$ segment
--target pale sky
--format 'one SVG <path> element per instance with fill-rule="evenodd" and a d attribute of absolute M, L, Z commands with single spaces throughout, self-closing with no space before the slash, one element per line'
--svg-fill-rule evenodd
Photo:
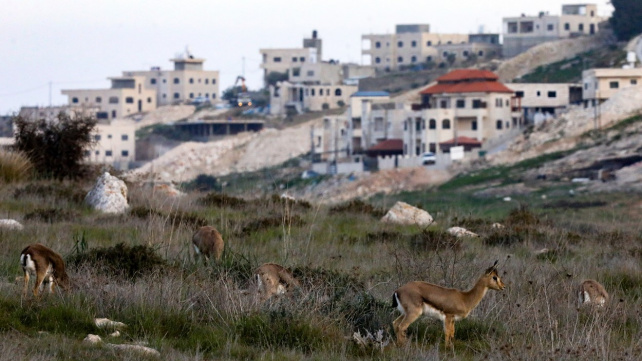
<path fill-rule="evenodd" d="M 260 48 L 302 48 L 302 39 L 316 29 L 323 42 L 323 60 L 338 59 L 343 63 L 350 62 L 361 63 L 362 34 L 378 34 L 393 33 L 397 24 L 430 23 L 431 32 L 454 33 L 476 33 L 482 25 L 487 32 L 501 33 L 502 17 L 537 14 L 542 11 L 560 15 L 562 4 L 580 2 L 557 0 L 338 0 L 313 1 L 307 0 L 237 0 L 233 1 L 205 0 L 170 1 L 164 0 L 0 0 L 0 115 L 13 114 L 22 106 L 49 105 L 50 83 L 52 105 L 63 105 L 67 99 L 60 94 L 61 89 L 107 88 L 111 85 L 107 78 L 128 70 L 148 70 L 152 65 L 171 70 L 173 64 L 168 60 L 188 46 L 194 57 L 205 58 L 204 69 L 220 71 L 220 91 L 232 85 L 237 76 L 244 72 L 250 89 L 261 87 Z M 608 17 L 613 9 L 606 0 L 596 0 L 599 15 Z"/>

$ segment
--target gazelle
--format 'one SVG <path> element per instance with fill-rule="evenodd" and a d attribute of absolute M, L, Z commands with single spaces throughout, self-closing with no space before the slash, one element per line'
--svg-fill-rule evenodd
<path fill-rule="evenodd" d="M 35 285 L 33 289 L 34 296 L 38 297 L 38 294 L 42 287 L 44 282 L 49 282 L 49 292 L 54 294 L 54 285 L 56 284 L 65 290 L 69 289 L 69 279 L 65 270 L 65 265 L 62 257 L 51 249 L 39 243 L 35 243 L 27 246 L 21 253 L 20 259 L 20 263 L 24 272 L 24 281 L 23 296 L 26 296 L 31 273 L 36 276 Z"/>
<path fill-rule="evenodd" d="M 258 288 L 258 294 L 262 303 L 274 295 L 284 294 L 293 288 L 300 288 L 300 284 L 294 277 L 291 272 L 282 266 L 274 263 L 266 263 L 258 267 L 255 272 Z"/>
<path fill-rule="evenodd" d="M 200 228 L 193 234 L 192 241 L 196 255 L 200 254 L 208 258 L 212 257 L 216 260 L 220 259 L 224 249 L 224 242 L 220 233 L 212 226 L 204 226 Z"/>
<path fill-rule="evenodd" d="M 607 302 L 608 304 L 609 297 L 608 293 L 602 285 L 598 282 L 594 280 L 584 280 L 580 285 L 578 292 L 578 309 L 582 306 L 588 303 L 589 304 L 601 307 L 604 307 Z"/>
<path fill-rule="evenodd" d="M 455 330 L 454 325 L 456 321 L 466 318 L 469 314 L 479 303 L 485 295 L 488 289 L 503 290 L 505 286 L 498 274 L 496 267 L 497 260 L 494 265 L 486 270 L 473 287 L 468 291 L 462 291 L 455 289 L 443 287 L 426 282 L 416 281 L 410 282 L 400 287 L 394 292 L 392 306 L 398 308 L 402 315 L 392 322 L 397 338 L 397 345 L 403 345 L 407 340 L 406 331 L 409 326 L 423 314 L 439 319 L 444 323 L 445 341 L 446 345 L 451 345 Z"/>

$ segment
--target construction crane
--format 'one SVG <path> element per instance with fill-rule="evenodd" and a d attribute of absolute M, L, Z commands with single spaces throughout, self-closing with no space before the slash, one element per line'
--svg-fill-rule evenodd
<path fill-rule="evenodd" d="M 250 95 L 247 91 L 247 88 L 245 84 L 245 78 L 242 76 L 237 76 L 236 80 L 233 87 L 235 95 L 234 103 L 239 107 L 248 106 L 252 106 L 252 101 Z M 238 90 L 238 86 L 239 80 L 241 83 L 241 91 Z"/>

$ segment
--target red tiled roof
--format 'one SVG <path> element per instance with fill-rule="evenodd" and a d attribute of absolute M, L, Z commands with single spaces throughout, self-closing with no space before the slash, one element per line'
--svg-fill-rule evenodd
<path fill-rule="evenodd" d="M 380 142 L 368 149 L 368 151 L 394 151 L 403 150 L 403 140 L 401 139 L 389 139 Z"/>
<path fill-rule="evenodd" d="M 446 83 L 439 83 L 424 90 L 419 94 L 430 94 L 453 93 L 471 93 L 475 92 L 492 93 L 511 93 L 515 92 L 499 82 L 495 81 L 474 81 L 472 82 Z"/>
<path fill-rule="evenodd" d="M 457 145 L 481 146 L 482 144 L 481 142 L 476 139 L 468 137 L 462 136 L 456 138 L 457 140 Z M 455 145 L 455 140 L 454 138 L 447 141 L 439 143 L 440 146 L 445 145 Z"/>
<path fill-rule="evenodd" d="M 459 81 L 475 79 L 493 80 L 497 80 L 498 76 L 494 73 L 490 71 L 486 70 L 472 69 L 457 69 L 446 74 L 436 79 L 438 82 L 455 81 Z"/>

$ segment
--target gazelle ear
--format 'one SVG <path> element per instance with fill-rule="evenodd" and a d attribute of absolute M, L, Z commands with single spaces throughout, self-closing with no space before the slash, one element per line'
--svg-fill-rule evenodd
<path fill-rule="evenodd" d="M 494 266 L 489 267 L 486 271 L 485 273 L 488 275 L 489 275 L 494 271 L 496 271 L 496 267 L 498 263 L 498 260 L 496 260 L 494 264 L 492 265 Z"/>

